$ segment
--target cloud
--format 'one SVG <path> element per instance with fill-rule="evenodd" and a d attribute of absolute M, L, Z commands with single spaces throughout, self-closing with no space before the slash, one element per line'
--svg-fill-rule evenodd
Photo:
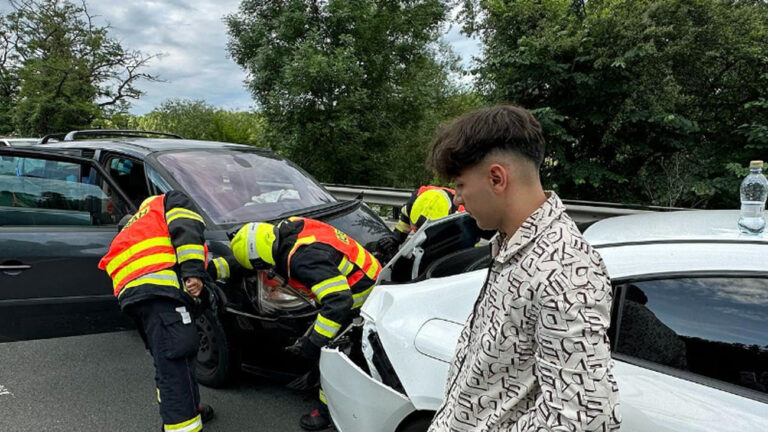
<path fill-rule="evenodd" d="M 110 36 L 119 40 L 125 49 L 139 50 L 146 54 L 158 56 L 142 71 L 159 77 L 165 82 L 141 82 L 136 86 L 146 93 L 139 101 L 132 101 L 131 113 L 136 114 L 145 114 L 167 99 L 175 98 L 204 100 L 211 105 L 232 110 L 247 110 L 256 105 L 244 84 L 246 73 L 227 56 L 226 47 L 228 36 L 224 16 L 236 12 L 241 0 L 134 0 L 128 1 L 92 0 L 88 2 L 89 12 L 95 16 L 95 22 L 100 25 L 110 24 Z M 444 38 L 462 58 L 462 64 L 466 67 L 470 66 L 471 57 L 478 52 L 479 42 L 467 38 L 459 33 L 459 26 L 453 25 L 448 28 Z M 11 8 L 0 1 L 0 12 L 6 12 Z"/>
<path fill-rule="evenodd" d="M 448 30 L 443 37 L 443 40 L 450 44 L 455 53 L 460 56 L 463 67 L 469 69 L 473 64 L 473 56 L 478 56 L 481 48 L 481 42 L 474 38 L 470 38 L 460 33 L 461 29 L 460 25 L 454 24 L 448 28 Z"/>
<path fill-rule="evenodd" d="M 144 71 L 160 78 L 164 82 L 143 82 L 137 85 L 146 94 L 138 101 L 133 101 L 131 112 L 135 114 L 143 114 L 150 111 L 168 98 L 201 99 L 214 106 L 235 110 L 246 110 L 253 106 L 253 101 L 243 83 L 246 73 L 226 55 L 227 30 L 223 19 L 225 15 L 236 12 L 239 5 L 239 0 L 192 0 L 188 1 L 172 0 L 157 1 L 147 0 L 136 0 L 128 2 L 115 2 L 103 0 L 89 3 L 89 9 L 102 24 L 110 23 L 111 29 L 110 34 L 121 42 L 126 49 L 135 49 L 151 55 L 157 55 Z"/>

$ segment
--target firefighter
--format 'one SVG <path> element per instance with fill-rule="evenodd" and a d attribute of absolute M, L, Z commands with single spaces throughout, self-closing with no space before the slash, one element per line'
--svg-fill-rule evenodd
<path fill-rule="evenodd" d="M 434 186 L 423 186 L 413 193 L 401 210 L 399 220 L 393 231 L 394 237 L 383 237 L 378 246 L 388 257 L 394 255 L 398 246 L 404 242 L 410 232 L 418 230 L 427 220 L 438 219 L 457 212 L 465 211 L 463 206 L 456 206 L 453 201 L 455 190 L 446 187 Z"/>
<path fill-rule="evenodd" d="M 191 432 L 203 430 L 203 423 L 213 418 L 213 408 L 200 403 L 199 390 L 191 367 L 195 361 L 199 340 L 191 312 L 203 288 L 203 280 L 206 276 L 207 249 L 203 238 L 204 222 L 189 198 L 183 192 L 171 191 L 166 194 L 148 197 L 114 239 L 107 254 L 100 261 L 99 268 L 108 272 L 113 282 L 114 293 L 123 311 L 135 320 L 139 332 L 153 358 L 155 367 L 156 396 L 163 425 L 162 430 Z"/>
<path fill-rule="evenodd" d="M 356 315 L 373 287 L 381 268 L 376 258 L 362 246 L 346 234 L 325 223 L 308 218 L 292 217 L 276 225 L 255 222 L 244 225 L 231 240 L 233 256 L 241 266 L 250 270 L 271 268 L 292 286 L 307 292 L 316 299 L 320 306 L 319 312 L 308 334 L 300 338 L 289 350 L 315 363 L 319 360 L 320 349 L 335 337 Z M 330 426 L 330 417 L 323 392 L 320 388 L 318 408 L 303 416 L 299 422 L 304 430 L 321 430 Z"/>

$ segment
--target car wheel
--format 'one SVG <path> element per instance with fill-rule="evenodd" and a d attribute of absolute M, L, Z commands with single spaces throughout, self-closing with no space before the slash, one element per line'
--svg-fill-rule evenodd
<path fill-rule="evenodd" d="M 200 342 L 196 360 L 195 373 L 196 378 L 199 383 L 209 387 L 218 388 L 226 386 L 238 372 L 240 367 L 240 358 L 239 351 L 230 341 L 219 318 L 213 314 L 211 310 L 206 310 L 196 319 L 196 326 L 200 338 Z"/>
<path fill-rule="evenodd" d="M 426 432 L 429 428 L 433 416 L 433 412 L 427 415 L 421 414 L 408 418 L 397 428 L 397 432 Z"/>

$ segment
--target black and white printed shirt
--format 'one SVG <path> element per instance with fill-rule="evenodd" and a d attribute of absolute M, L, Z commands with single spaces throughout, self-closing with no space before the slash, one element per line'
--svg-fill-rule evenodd
<path fill-rule="evenodd" d="M 612 362 L 607 334 L 612 300 L 611 285 L 601 257 L 584 239 L 555 193 L 547 192 L 548 198 L 508 240 L 499 233 L 491 242 L 492 263 L 487 280 L 460 336 L 447 381 L 446 396 L 428 432 L 479 431 L 543 432 L 618 431 L 621 423 L 617 385 L 612 374 Z"/>

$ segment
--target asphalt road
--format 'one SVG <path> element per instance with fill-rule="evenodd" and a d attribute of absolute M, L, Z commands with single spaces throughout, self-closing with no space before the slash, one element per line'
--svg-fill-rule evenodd
<path fill-rule="evenodd" d="M 0 432 L 43 431 L 50 432 L 157 431 L 161 423 L 156 404 L 152 361 L 135 331 L 120 332 L 31 341 L 0 343 Z M 313 407 L 314 401 L 311 395 L 290 390 L 279 385 L 252 377 L 246 377 L 228 389 L 211 389 L 201 386 L 201 400 L 214 406 L 216 418 L 204 428 L 207 432 L 226 431 L 301 431 L 298 422 L 299 417 Z"/>

